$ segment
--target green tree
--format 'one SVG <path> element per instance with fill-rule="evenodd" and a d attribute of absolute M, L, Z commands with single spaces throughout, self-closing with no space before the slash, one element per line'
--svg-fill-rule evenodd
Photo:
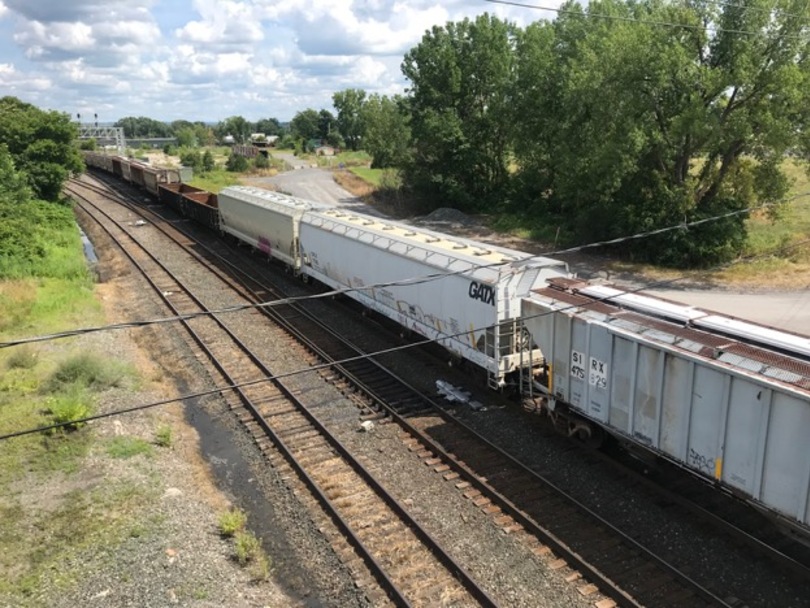
<path fill-rule="evenodd" d="M 51 111 L 45 111 L 12 97 L 5 97 L 0 100 L 0 144 L 5 144 L 12 158 L 17 171 L 25 176 L 33 190 L 35 195 L 45 200 L 54 201 L 59 198 L 63 184 L 70 174 L 80 173 L 84 168 L 84 164 L 74 142 L 77 136 L 77 129 L 67 114 Z"/>
<path fill-rule="evenodd" d="M 361 89 L 354 89 L 350 88 L 333 94 L 333 104 L 337 112 L 337 127 L 350 148 L 354 151 L 358 149 L 365 130 L 362 110 L 367 93 Z"/>
<path fill-rule="evenodd" d="M 759 202 L 782 199 L 790 185 L 780 166 L 787 150 L 804 150 L 810 92 L 807 30 L 810 18 L 798 0 L 750 0 L 743 4 L 600 0 L 584 8 L 570 3 L 555 23 L 529 26 L 519 45 L 518 75 L 513 93 L 516 156 L 525 185 L 532 187 L 534 205 L 556 215 L 576 240 L 604 239 L 744 209 Z M 679 266 L 707 264 L 736 256 L 746 237 L 743 214 L 694 228 L 626 244 L 625 250 L 633 256 Z M 616 20 L 590 17 L 595 14 L 616 16 Z"/>
<path fill-rule="evenodd" d="M 213 155 L 210 150 L 205 150 L 205 151 L 202 157 L 202 171 L 207 173 L 215 169 L 215 161 Z"/>
<path fill-rule="evenodd" d="M 413 161 L 405 171 L 406 180 L 424 194 L 469 210 L 486 209 L 502 195 L 509 178 L 508 165 L 510 157 L 510 100 L 507 94 L 511 88 L 515 59 L 515 26 L 485 13 L 472 21 L 468 19 L 441 27 L 435 26 L 424 35 L 420 43 L 406 54 L 402 66 L 403 73 L 410 81 L 411 126 L 414 148 Z"/>
<path fill-rule="evenodd" d="M 216 136 L 213 129 L 209 126 L 202 122 L 195 122 L 193 125 L 195 136 L 199 146 L 212 146 L 216 144 Z"/>
<path fill-rule="evenodd" d="M 247 158 L 241 155 L 236 154 L 232 152 L 229 156 L 226 163 L 226 170 L 233 172 L 244 172 L 248 170 L 249 166 L 249 162 Z"/>
<path fill-rule="evenodd" d="M 180 147 L 187 147 L 191 148 L 196 147 L 200 144 L 197 139 L 196 131 L 193 126 L 186 126 L 175 131 L 175 136 Z"/>
<path fill-rule="evenodd" d="M 15 168 L 13 158 L 5 144 L 0 144 L 0 204 L 5 205 L 5 208 L 12 207 L 26 202 L 31 199 L 31 191 L 24 175 L 20 174 Z"/>
<path fill-rule="evenodd" d="M 183 129 L 193 129 L 195 124 L 189 121 L 181 119 L 182 120 L 176 120 L 171 122 L 170 125 L 171 132 L 176 136 L 179 131 Z"/>
<path fill-rule="evenodd" d="M 180 156 L 180 160 L 183 165 L 190 167 L 192 167 L 195 172 L 201 171 L 203 167 L 203 155 L 200 154 L 199 150 L 194 149 L 181 152 Z"/>
<path fill-rule="evenodd" d="M 249 139 L 250 135 L 253 131 L 253 125 L 241 116 L 231 116 L 218 124 L 215 130 L 217 136 L 221 139 L 228 135 L 232 136 L 236 143 L 246 143 Z"/>
<path fill-rule="evenodd" d="M 119 120 L 113 125 L 116 127 L 122 127 L 126 138 L 163 138 L 172 136 L 172 129 L 168 124 L 151 118 L 140 116 L 142 117 L 126 117 Z"/>
<path fill-rule="evenodd" d="M 372 167 L 378 168 L 397 167 L 403 167 L 407 165 L 409 157 L 411 142 L 410 129 L 408 123 L 408 115 L 407 102 L 397 95 L 393 98 L 373 94 L 365 102 L 362 109 L 362 119 L 365 126 L 365 134 L 363 138 L 363 147 L 373 158 Z"/>
<path fill-rule="evenodd" d="M 305 110 L 298 112 L 291 121 L 290 127 L 291 133 L 298 139 L 306 141 L 320 137 L 319 113 L 313 109 L 309 108 Z"/>
<path fill-rule="evenodd" d="M 275 118 L 267 118 L 263 119 L 259 119 L 256 124 L 256 128 L 257 132 L 263 133 L 267 136 L 277 135 L 281 135 L 283 130 L 279 121 Z"/>
<path fill-rule="evenodd" d="M 323 109 L 318 114 L 318 133 L 317 137 L 322 140 L 327 140 L 333 131 L 338 131 L 336 119 L 332 113 L 327 110 Z"/>

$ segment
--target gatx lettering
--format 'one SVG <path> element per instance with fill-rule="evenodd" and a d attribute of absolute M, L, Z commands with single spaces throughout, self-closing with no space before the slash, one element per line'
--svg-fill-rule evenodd
<path fill-rule="evenodd" d="M 469 289 L 469 298 L 476 299 L 488 304 L 495 306 L 495 290 L 492 286 L 485 284 L 480 284 L 476 282 L 471 282 Z"/>

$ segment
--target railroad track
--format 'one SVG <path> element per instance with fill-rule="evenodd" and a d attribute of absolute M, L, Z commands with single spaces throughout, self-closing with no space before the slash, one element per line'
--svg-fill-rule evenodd
<path fill-rule="evenodd" d="M 346 383 L 360 403 L 369 418 L 391 417 L 402 426 L 404 442 L 438 474 L 457 485 L 458 489 L 485 512 L 507 533 L 529 535 L 538 554 L 548 553 L 551 547 L 560 558 L 553 563 L 561 567 L 567 563 L 586 577 L 579 589 L 584 594 L 604 593 L 621 605 L 690 606 L 743 606 L 742 602 L 733 598 L 723 599 L 653 554 L 563 493 L 547 480 L 528 469 L 469 429 L 462 433 L 452 430 L 437 436 L 436 430 L 449 420 L 441 405 L 411 387 L 329 329 L 300 306 L 272 308 L 271 314 L 324 362 L 344 361 L 331 369 L 340 372 L 340 381 L 330 372 L 323 373 L 329 380 Z M 252 288 L 266 300 L 268 290 L 265 284 Z M 306 336 L 318 336 L 317 342 Z"/>
<path fill-rule="evenodd" d="M 159 259 L 143 247 L 128 227 L 115 219 L 80 193 L 76 183 L 67 188 L 82 210 L 98 224 L 139 271 L 174 315 L 190 317 L 182 321 L 189 335 L 233 391 L 223 395 L 235 407 L 244 408 L 243 421 L 264 448 L 268 447 L 267 437 L 290 468 L 294 470 L 346 538 L 380 588 L 369 593 L 375 605 L 386 597 L 397 606 L 470 605 L 495 606 L 495 602 L 477 584 L 374 478 L 318 419 L 311 404 L 306 404 L 282 381 L 272 378 L 274 374 L 217 315 L 213 315 L 199 297 Z M 239 313 L 256 316 L 256 325 L 266 322 L 255 308 Z"/>

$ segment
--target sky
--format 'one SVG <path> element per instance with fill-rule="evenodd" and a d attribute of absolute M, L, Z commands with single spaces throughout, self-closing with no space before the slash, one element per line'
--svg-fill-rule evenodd
<path fill-rule="evenodd" d="M 488 12 L 523 26 L 553 13 L 475 0 L 0 0 L 0 96 L 11 95 L 40 107 L 81 115 L 83 121 L 113 122 L 125 116 L 146 116 L 165 121 L 181 119 L 215 122 L 238 114 L 251 121 L 273 117 L 285 122 L 305 108 L 332 110 L 332 93 L 352 87 L 387 95 L 402 93 L 407 85 L 400 68 L 404 54 L 418 43 L 428 29 Z M 560 0 L 546 0 L 540 4 L 559 7 Z"/>

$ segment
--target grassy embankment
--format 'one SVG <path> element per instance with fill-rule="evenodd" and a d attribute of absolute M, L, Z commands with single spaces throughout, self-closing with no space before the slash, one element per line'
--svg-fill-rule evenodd
<path fill-rule="evenodd" d="M 759 256 L 780 248 L 787 248 L 785 252 L 774 255 L 767 255 L 751 262 L 735 265 L 718 274 L 718 279 L 732 283 L 768 286 L 775 288 L 806 288 L 810 283 L 810 245 L 800 243 L 810 238 L 810 179 L 805 168 L 792 159 L 786 160 L 783 167 L 793 184 L 787 198 L 798 197 L 786 205 L 775 220 L 770 219 L 766 213 L 758 213 L 748 220 L 749 237 L 744 255 Z"/>
<path fill-rule="evenodd" d="M 89 453 L 108 446 L 98 446 L 89 427 L 5 439 L 0 447 L 0 575 L 0 605 L 35 603 L 45 579 L 50 587 L 70 584 L 81 576 L 76 564 L 70 565 L 70 552 L 97 544 L 105 548 L 125 534 L 128 511 L 143 500 L 142 491 L 126 483 L 116 481 L 91 487 L 81 483 Z M 4 216 L 4 227 L 18 231 L 0 233 L 0 341 L 102 323 L 104 318 L 94 297 L 92 278 L 84 259 L 78 231 L 70 207 L 35 201 L 12 208 L 0 200 L 0 216 Z M 135 377 L 131 369 L 87 352 L 74 340 L 60 340 L 0 349 L 0 435 L 78 418 L 93 412 L 99 392 Z"/>

